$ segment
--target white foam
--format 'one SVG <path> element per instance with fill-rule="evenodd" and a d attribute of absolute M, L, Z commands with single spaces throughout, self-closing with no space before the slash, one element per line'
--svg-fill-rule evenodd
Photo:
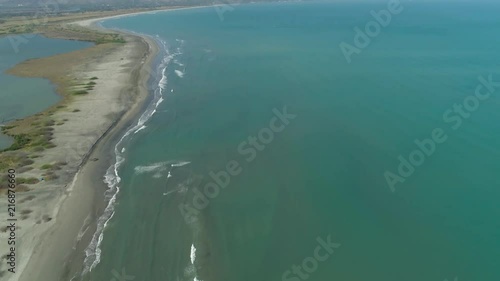
<path fill-rule="evenodd" d="M 191 260 L 191 263 L 194 264 L 196 257 L 196 249 L 193 243 L 191 247 L 191 252 L 190 256 Z"/>
<path fill-rule="evenodd" d="M 146 174 L 149 173 L 153 173 L 153 178 L 159 178 L 163 177 L 163 172 L 164 172 L 170 169 L 168 168 L 175 167 L 181 167 L 191 163 L 188 161 L 175 162 L 169 161 L 165 161 L 167 162 L 159 162 L 148 165 L 141 166 L 137 166 L 134 168 L 135 174 L 136 175 Z M 173 177 L 170 171 L 168 171 L 167 178 Z"/>
<path fill-rule="evenodd" d="M 191 247 L 191 252 L 190 254 L 191 262 L 193 270 L 194 277 L 194 281 L 201 281 L 201 280 L 197 278 L 197 272 L 195 264 L 196 260 L 196 251 L 197 251 L 195 246 L 194 243 L 193 243 Z"/>
<path fill-rule="evenodd" d="M 138 175 L 146 173 L 154 173 L 164 171 L 168 170 L 167 169 L 167 162 L 157 162 L 159 163 L 154 163 L 150 165 L 142 166 L 138 166 L 134 168 L 136 176 L 137 175 Z"/>
<path fill-rule="evenodd" d="M 171 164 L 172 167 L 181 167 L 191 163 L 192 162 L 186 161 L 182 161 L 177 163 Z"/>
<path fill-rule="evenodd" d="M 181 78 L 183 78 L 185 74 L 185 73 L 179 70 L 175 70 L 176 75 Z"/>
<path fill-rule="evenodd" d="M 155 90 L 153 100 L 138 120 L 137 123 L 124 134 L 115 147 L 115 153 L 116 159 L 114 164 L 110 166 L 104 177 L 104 181 L 108 187 L 105 193 L 105 200 L 109 200 L 107 205 L 103 213 L 96 222 L 97 228 L 90 243 L 85 251 L 86 256 L 84 262 L 84 268 L 82 272 L 82 276 L 93 270 L 100 262 L 101 252 L 101 244 L 104 238 L 104 230 L 115 214 L 114 209 L 117 197 L 120 191 L 119 183 L 122 182 L 118 172 L 125 159 L 122 155 L 125 150 L 122 146 L 125 140 L 138 131 L 142 130 L 146 123 L 155 113 L 160 104 L 164 101 L 163 96 L 163 92 L 167 85 L 167 81 L 166 69 L 170 62 L 176 55 L 180 54 L 179 49 L 175 54 L 170 54 L 166 43 L 157 36 L 155 40 L 163 46 L 163 58 L 157 69 L 158 73 L 161 73 L 161 78 L 157 76 L 158 82 L 158 86 Z"/>

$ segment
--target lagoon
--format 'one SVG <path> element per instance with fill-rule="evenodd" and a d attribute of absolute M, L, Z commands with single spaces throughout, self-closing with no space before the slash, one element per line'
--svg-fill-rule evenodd
<path fill-rule="evenodd" d="M 55 91 L 55 87 L 47 79 L 37 78 L 28 78 L 12 76 L 5 73 L 8 69 L 28 59 L 40 58 L 69 52 L 89 47 L 92 43 L 67 40 L 46 38 L 40 35 L 32 34 L 24 34 L 20 35 L 7 36 L 0 38 L 0 83 L 1 87 L 0 94 L 0 124 L 6 123 L 11 120 L 20 119 L 40 112 L 57 103 L 62 98 Z M 10 139 L 3 135 L 0 135 L 0 149 L 8 147 L 11 143 Z M 24 38 L 23 44 L 18 45 L 14 42 L 20 42 L 18 38 Z"/>

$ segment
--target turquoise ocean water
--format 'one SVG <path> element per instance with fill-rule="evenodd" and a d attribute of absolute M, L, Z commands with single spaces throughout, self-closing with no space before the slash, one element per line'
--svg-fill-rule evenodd
<path fill-rule="evenodd" d="M 1 87 L 0 94 L 0 124 L 13 120 L 23 118 L 34 114 L 44 110 L 59 101 L 60 97 L 55 92 L 54 86 L 48 80 L 39 78 L 25 78 L 8 75 L 4 72 L 14 66 L 26 60 L 50 56 L 82 49 L 91 45 L 91 43 L 75 41 L 55 39 L 50 39 L 39 35 L 31 34 L 21 34 L 0 38 L 0 83 Z M 11 141 L 5 136 L 0 134 L 0 149 L 10 146 Z"/>
<path fill-rule="evenodd" d="M 364 3 L 327 2 L 238 5 L 224 13 L 222 20 L 214 7 L 143 15 L 105 21 L 103 26 L 130 30 L 152 36 L 164 47 L 151 78 L 152 106 L 141 121 L 117 147 L 119 163 L 108 171 L 110 205 L 99 224 L 106 231 L 97 233 L 87 251 L 84 280 L 109 280 L 123 274 L 135 280 L 229 280 L 233 281 L 256 280 L 374 280 L 378 281 L 465 280 L 495 281 L 500 279 L 500 217 L 498 165 L 500 136 L 499 90 L 477 103 L 469 114 L 445 113 L 468 98 L 471 103 L 481 75 L 499 81 L 500 5 L 489 2 L 401 2 L 404 9 L 348 64 L 339 47 L 340 42 L 354 43 L 355 27 L 363 27 L 373 19 L 370 13 L 388 7 L 385 1 Z M 413 142 L 431 138 L 434 130 L 440 128 L 445 137 L 403 183 L 398 182 L 393 193 L 385 178 L 386 172 L 398 173 L 399 155 L 407 159 L 418 146 Z M 315 258 L 317 246 L 330 239 L 336 247 L 323 261 Z M 284 122 L 275 115 L 286 110 L 292 117 Z M 154 107 L 155 114 L 145 122 Z"/>

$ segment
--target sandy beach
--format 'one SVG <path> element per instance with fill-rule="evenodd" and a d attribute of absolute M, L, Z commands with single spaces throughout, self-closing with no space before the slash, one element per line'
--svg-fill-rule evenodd
<path fill-rule="evenodd" d="M 55 70 L 52 77 L 37 73 L 31 75 L 28 70 L 43 69 L 43 64 L 71 63 L 71 71 L 65 76 L 83 81 L 92 77 L 97 77 L 94 88 L 89 94 L 75 96 L 64 104 L 65 109 L 56 111 L 51 118 L 64 121 L 53 129 L 52 142 L 56 146 L 39 154 L 32 165 L 33 169 L 27 171 L 19 172 L 16 176 L 40 178 L 44 172 L 40 167 L 46 163 L 59 163 L 60 169 L 54 172 L 54 180 L 41 181 L 28 191 L 16 194 L 18 219 L 16 233 L 16 264 L 15 273 L 7 272 L 8 266 L 4 263 L 0 264 L 1 279 L 10 281 L 55 280 L 70 280 L 72 273 L 79 270 L 84 257 L 84 252 L 95 230 L 95 223 L 105 207 L 104 194 L 107 187 L 103 181 L 104 174 L 114 160 L 114 146 L 124 132 L 140 114 L 145 105 L 148 95 L 147 83 L 152 62 L 158 51 L 156 44 L 151 39 L 129 34 L 122 34 L 126 44 L 111 44 L 103 47 L 98 46 L 93 50 L 83 50 L 47 58 L 31 60 L 17 66 L 10 72 L 16 75 L 48 78 L 57 84 L 56 75 L 60 80 L 62 75 Z M 102 18 L 74 23 L 85 27 L 96 28 L 93 24 Z M 5 257 L 8 253 L 8 244 L 3 242 L 0 246 L 0 255 Z M 6 241 L 8 232 L 5 228 L 0 233 L 0 240 Z M 7 212 L 1 212 L 0 221 L 7 221 Z M 7 209 L 7 200 L 1 200 L 0 208 Z M 28 117 L 25 122 L 30 122 Z"/>

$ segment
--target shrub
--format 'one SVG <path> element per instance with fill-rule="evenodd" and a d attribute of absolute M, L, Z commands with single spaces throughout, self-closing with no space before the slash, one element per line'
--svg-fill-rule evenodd
<path fill-rule="evenodd" d="M 75 95 L 83 95 L 88 94 L 88 91 L 84 90 L 79 90 L 72 93 Z"/>
<path fill-rule="evenodd" d="M 4 151 L 13 151 L 18 150 L 26 146 L 30 143 L 31 139 L 28 135 L 24 134 L 22 134 L 13 136 L 14 138 L 14 142 L 10 147 L 3 150 Z"/>
<path fill-rule="evenodd" d="M 44 170 L 50 169 L 54 166 L 50 164 L 45 164 L 41 166 L 41 169 Z"/>
<path fill-rule="evenodd" d="M 17 178 L 17 183 L 20 184 L 34 184 L 39 183 L 39 180 L 37 178 L 33 178 L 33 177 L 31 178 Z"/>

